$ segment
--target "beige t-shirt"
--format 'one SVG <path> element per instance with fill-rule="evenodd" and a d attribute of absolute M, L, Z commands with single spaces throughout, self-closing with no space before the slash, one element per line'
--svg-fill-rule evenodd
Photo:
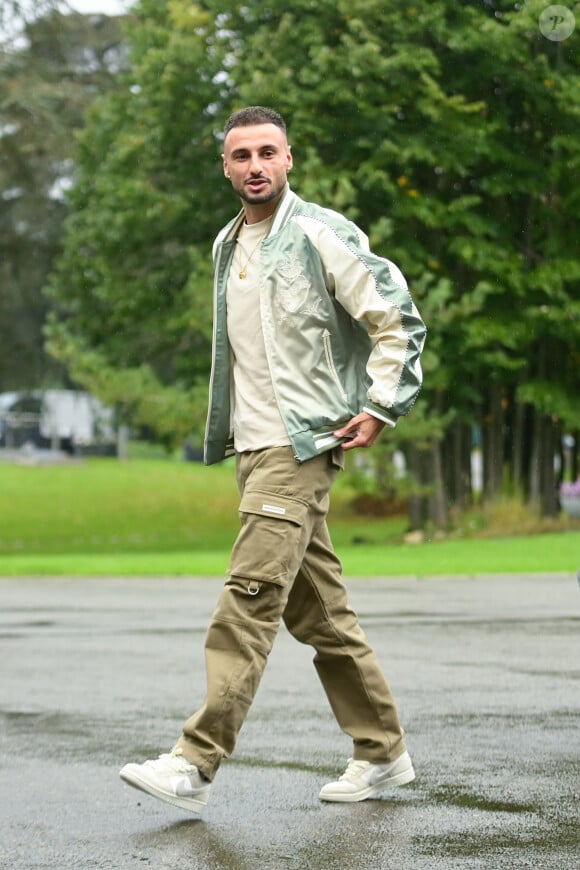
<path fill-rule="evenodd" d="M 227 327 L 232 356 L 233 386 L 232 384 L 234 443 L 236 451 L 249 451 L 272 447 L 289 445 L 290 441 L 278 409 L 267 360 L 261 322 L 259 285 L 260 279 L 260 245 L 270 228 L 272 217 L 260 222 L 249 225 L 243 224 L 239 234 L 227 286 Z"/>

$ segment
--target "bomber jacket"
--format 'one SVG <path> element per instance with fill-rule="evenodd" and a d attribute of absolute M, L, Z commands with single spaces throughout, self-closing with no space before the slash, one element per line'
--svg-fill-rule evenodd
<path fill-rule="evenodd" d="M 420 361 L 426 330 L 409 292 L 403 275 L 393 263 L 371 252 L 365 235 L 356 225 L 338 213 L 302 200 L 287 186 L 274 214 L 271 226 L 260 247 L 260 310 L 266 352 L 277 403 L 297 460 L 301 463 L 340 443 L 332 432 L 364 410 L 391 426 L 414 405 L 422 380 Z M 204 451 L 205 464 L 213 464 L 234 453 L 231 413 L 230 350 L 227 333 L 226 286 L 236 246 L 236 238 L 244 218 L 243 210 L 217 236 L 213 250 L 215 271 L 212 369 Z"/>

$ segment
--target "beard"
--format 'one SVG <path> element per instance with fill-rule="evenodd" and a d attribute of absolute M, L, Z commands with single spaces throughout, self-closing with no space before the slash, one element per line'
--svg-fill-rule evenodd
<path fill-rule="evenodd" d="M 286 178 L 285 180 L 277 185 L 273 184 L 271 188 L 265 192 L 254 194 L 244 186 L 236 190 L 241 199 L 249 204 L 254 205 L 264 204 L 270 202 L 280 196 L 286 186 Z"/>

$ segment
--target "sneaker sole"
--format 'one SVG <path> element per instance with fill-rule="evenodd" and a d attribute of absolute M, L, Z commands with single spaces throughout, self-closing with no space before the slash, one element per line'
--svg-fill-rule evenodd
<path fill-rule="evenodd" d="M 123 768 L 120 772 L 121 779 L 129 785 L 139 790 L 164 802 L 198 815 L 202 814 L 206 805 L 206 801 L 199 801 L 192 798 L 182 797 L 160 790 L 146 780 L 142 779 L 133 772 Z"/>
<path fill-rule="evenodd" d="M 415 779 L 415 772 L 412 766 L 394 775 L 356 792 L 346 793 L 335 792 L 333 793 L 326 793 L 320 792 L 319 798 L 324 801 L 333 802 L 356 802 L 378 796 L 385 790 L 407 784 L 411 782 Z"/>

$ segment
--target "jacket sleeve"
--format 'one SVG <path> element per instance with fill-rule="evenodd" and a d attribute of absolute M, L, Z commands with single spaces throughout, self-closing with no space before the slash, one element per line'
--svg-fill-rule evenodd
<path fill-rule="evenodd" d="M 413 301 L 402 273 L 394 263 L 371 252 L 365 235 L 353 224 L 348 223 L 346 233 L 327 225 L 320 233 L 317 240 L 318 248 L 327 277 L 329 288 L 339 303 L 353 318 L 366 326 L 371 343 L 371 350 L 366 369 L 371 381 L 364 410 L 378 417 L 393 427 L 398 417 L 407 414 L 414 404 L 422 383 L 422 373 L 420 358 L 426 335 L 426 328 Z"/>

